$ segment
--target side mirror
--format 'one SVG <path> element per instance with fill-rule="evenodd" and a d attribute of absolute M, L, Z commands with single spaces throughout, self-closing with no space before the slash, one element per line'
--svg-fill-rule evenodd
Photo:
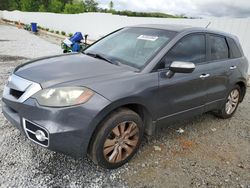
<path fill-rule="evenodd" d="M 169 69 L 171 71 L 175 73 L 191 73 L 193 72 L 195 68 L 195 64 L 191 62 L 189 62 L 175 61 L 171 63 Z"/>
<path fill-rule="evenodd" d="M 169 69 L 169 70 L 166 74 L 167 77 L 169 78 L 173 77 L 175 73 L 191 73 L 193 72 L 195 68 L 195 64 L 191 62 L 175 61 L 174 61 L 170 64 Z M 169 64 L 166 64 L 165 67 L 168 67 Z"/>

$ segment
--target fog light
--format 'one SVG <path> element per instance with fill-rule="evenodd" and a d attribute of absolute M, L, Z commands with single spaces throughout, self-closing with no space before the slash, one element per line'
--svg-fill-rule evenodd
<path fill-rule="evenodd" d="M 41 130 L 37 130 L 35 133 L 35 135 L 37 139 L 38 140 L 42 142 L 46 140 L 46 138 L 45 133 Z"/>

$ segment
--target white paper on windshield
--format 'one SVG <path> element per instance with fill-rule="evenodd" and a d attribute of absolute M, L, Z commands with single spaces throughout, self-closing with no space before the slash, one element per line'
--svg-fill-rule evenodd
<path fill-rule="evenodd" d="M 152 41 L 156 41 L 158 38 L 158 36 L 142 35 L 141 35 L 136 39 L 145 40 Z"/>

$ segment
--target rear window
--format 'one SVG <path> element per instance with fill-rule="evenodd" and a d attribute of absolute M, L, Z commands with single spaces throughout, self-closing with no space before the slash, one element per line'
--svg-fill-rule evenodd
<path fill-rule="evenodd" d="M 239 48 L 234 40 L 230 38 L 227 38 L 228 44 L 229 44 L 230 52 L 230 58 L 237 58 L 242 57 L 242 54 Z"/>
<path fill-rule="evenodd" d="M 211 56 L 210 59 L 213 60 L 221 60 L 229 58 L 229 51 L 227 43 L 225 38 L 220 36 L 218 36 L 210 35 L 211 52 Z"/>

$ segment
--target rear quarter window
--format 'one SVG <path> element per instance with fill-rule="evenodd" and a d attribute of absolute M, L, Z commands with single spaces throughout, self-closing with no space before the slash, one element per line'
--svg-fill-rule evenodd
<path fill-rule="evenodd" d="M 230 38 L 227 38 L 228 43 L 230 50 L 230 58 L 237 58 L 242 57 L 242 54 L 238 46 L 234 40 Z"/>
<path fill-rule="evenodd" d="M 210 47 L 211 53 L 210 60 L 219 60 L 228 59 L 229 57 L 229 50 L 226 39 L 224 38 L 226 37 L 211 35 L 209 36 L 210 40 L 210 44 L 211 48 Z"/>

